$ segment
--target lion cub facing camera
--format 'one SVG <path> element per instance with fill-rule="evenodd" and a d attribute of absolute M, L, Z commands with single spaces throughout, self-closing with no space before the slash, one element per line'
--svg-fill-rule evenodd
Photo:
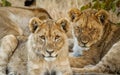
<path fill-rule="evenodd" d="M 67 20 L 62 18 L 63 19 L 56 20 L 58 21 L 49 19 L 45 21 L 41 21 L 39 18 L 35 17 L 29 21 L 29 29 L 31 32 L 28 38 L 28 40 L 16 38 L 16 36 L 12 35 L 8 35 L 1 41 L 3 42 L 1 45 L 2 51 L 6 51 L 7 53 L 7 54 L 4 52 L 7 56 L 11 53 L 14 52 L 11 56 L 8 63 L 4 65 L 7 65 L 8 75 L 72 75 L 72 71 L 69 63 L 68 56 L 68 47 L 67 36 L 66 34 L 69 30 L 69 24 Z M 6 75 L 4 70 L 1 71 L 1 68 L 0 70 L 0 74 L 3 73 Z M 5 59 L 7 58 L 2 58 Z M 9 41 L 6 41 L 7 40 Z M 5 41 L 7 42 L 4 42 Z"/>
<path fill-rule="evenodd" d="M 71 70 L 68 58 L 68 48 L 67 37 L 66 32 L 67 32 L 69 27 L 68 26 L 68 21 L 65 19 L 61 19 L 57 21 L 50 20 L 44 21 L 44 22 L 39 19 L 35 17 L 30 20 L 29 27 L 31 32 L 32 32 L 28 38 L 27 46 L 28 54 L 28 71 L 28 75 L 72 75 L 72 70 Z"/>

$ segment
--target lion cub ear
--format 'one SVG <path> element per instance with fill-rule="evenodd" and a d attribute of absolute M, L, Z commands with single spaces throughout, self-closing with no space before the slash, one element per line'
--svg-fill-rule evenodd
<path fill-rule="evenodd" d="M 74 22 L 78 19 L 79 19 L 80 14 L 81 14 L 80 10 L 76 8 L 72 8 L 68 13 L 69 16 L 71 21 Z"/>
<path fill-rule="evenodd" d="M 109 16 L 107 11 L 102 9 L 98 11 L 95 15 L 103 25 L 104 24 L 108 21 Z"/>
<path fill-rule="evenodd" d="M 59 24 L 63 31 L 64 30 L 66 32 L 68 32 L 70 27 L 69 28 L 69 23 L 67 19 L 64 18 L 60 18 L 62 19 L 57 20 L 57 24 Z"/>
<path fill-rule="evenodd" d="M 31 18 L 29 22 L 29 28 L 32 33 L 34 33 L 36 29 L 37 29 L 39 25 L 41 25 L 42 22 L 39 18 L 35 17 L 33 18 Z"/>

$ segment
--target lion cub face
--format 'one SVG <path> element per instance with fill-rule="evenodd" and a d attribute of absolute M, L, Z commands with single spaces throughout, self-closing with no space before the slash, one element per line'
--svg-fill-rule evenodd
<path fill-rule="evenodd" d="M 69 11 L 69 16 L 71 20 L 73 23 L 74 33 L 76 38 L 77 38 L 79 46 L 87 48 L 87 47 L 89 48 L 90 46 L 94 44 L 101 39 L 104 32 L 105 25 L 108 18 L 108 15 L 106 11 L 105 10 L 101 10 L 97 12 L 97 11 L 92 10 L 88 10 L 81 12 L 80 11 L 80 10 L 74 8 Z"/>
<path fill-rule="evenodd" d="M 29 26 L 29 27 L 32 32 L 33 37 L 32 35 L 34 41 L 33 41 L 35 49 L 34 48 L 34 53 L 35 51 L 36 55 L 40 56 L 46 60 L 47 61 L 51 61 L 55 60 L 59 55 L 60 57 L 60 55 L 66 45 L 67 46 L 68 46 L 67 42 L 67 38 L 66 33 L 68 30 L 68 23 L 66 19 L 61 19 L 57 21 L 50 20 L 44 21 L 44 22 L 38 19 L 39 18 L 34 18 L 32 19 L 31 20 Z M 67 48 L 69 47 L 65 47 Z"/>

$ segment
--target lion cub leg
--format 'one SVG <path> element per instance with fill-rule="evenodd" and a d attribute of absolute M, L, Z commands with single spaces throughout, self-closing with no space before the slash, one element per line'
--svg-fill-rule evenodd
<path fill-rule="evenodd" d="M 72 70 L 69 68 L 71 67 L 67 68 L 68 69 L 67 72 L 62 72 L 64 73 L 60 75 L 72 75 L 73 75 Z M 59 75 L 61 74 L 57 74 Z"/>
<path fill-rule="evenodd" d="M 7 65 L 11 56 L 12 56 L 12 54 L 17 46 L 18 42 L 15 36 L 13 35 L 8 35 L 4 37 L 3 38 L 1 41 L 0 54 L 0 75 L 6 75 L 6 71 Z"/>
<path fill-rule="evenodd" d="M 64 61 L 58 63 L 58 66 L 60 67 L 56 68 L 56 70 L 61 72 L 61 74 L 56 74 L 59 75 L 73 75 L 71 67 L 69 66 L 70 64 L 67 58 L 63 58 L 66 60 L 62 60 Z M 63 65 L 63 63 L 64 63 L 64 64 Z"/>

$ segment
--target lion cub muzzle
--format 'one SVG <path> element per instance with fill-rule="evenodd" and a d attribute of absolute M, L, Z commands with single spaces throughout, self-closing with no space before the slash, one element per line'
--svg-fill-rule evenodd
<path fill-rule="evenodd" d="M 54 50 L 50 49 L 46 49 L 46 55 L 43 55 L 45 60 L 48 61 L 53 61 L 57 58 L 57 54 L 54 54 Z"/>

